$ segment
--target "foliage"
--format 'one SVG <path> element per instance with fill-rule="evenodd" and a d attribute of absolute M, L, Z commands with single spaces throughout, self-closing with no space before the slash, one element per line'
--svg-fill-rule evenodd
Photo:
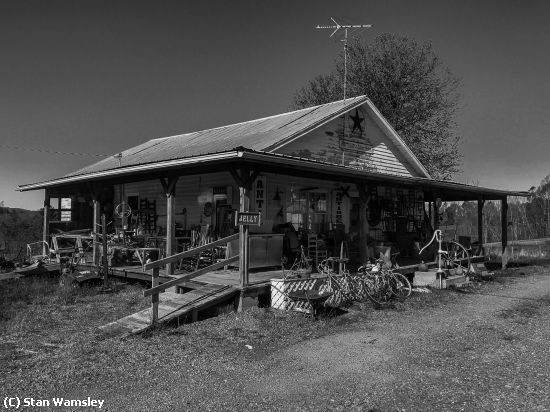
<path fill-rule="evenodd" d="M 460 169 L 461 157 L 458 148 L 459 138 L 455 133 L 454 115 L 458 107 L 458 89 L 460 82 L 442 63 L 433 50 L 430 43 L 420 44 L 408 38 L 390 34 L 382 34 L 371 44 L 363 44 L 357 40 L 351 41 L 348 47 L 347 96 L 367 95 L 407 144 L 434 178 L 448 179 Z M 343 94 L 342 82 L 344 70 L 343 54 L 341 55 L 332 73 L 319 75 L 297 92 L 294 98 L 294 108 L 301 108 L 342 99 Z"/>
<path fill-rule="evenodd" d="M 8 255 L 7 258 L 13 258 L 20 248 L 24 248 L 27 243 L 36 242 L 42 238 L 42 211 L 31 211 L 23 209 L 10 208 L 6 207 L 0 207 L 0 250 Z"/>
<path fill-rule="evenodd" d="M 550 231 L 549 223 L 550 201 L 550 174 L 536 187 L 530 188 L 530 198 L 510 198 L 508 204 L 508 240 L 514 240 L 533 239 L 546 237 Z M 473 202 L 457 202 L 447 204 L 443 207 L 442 216 L 452 224 L 456 224 L 459 229 L 459 234 L 477 238 L 477 204 Z M 484 226 L 483 239 L 484 243 L 496 242 L 501 240 L 501 207 L 500 202 L 487 201 L 484 205 L 483 212 Z"/>

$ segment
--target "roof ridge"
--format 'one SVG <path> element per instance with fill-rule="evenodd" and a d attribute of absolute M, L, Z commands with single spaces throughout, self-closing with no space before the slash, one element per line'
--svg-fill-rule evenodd
<path fill-rule="evenodd" d="M 347 104 L 347 101 L 353 100 L 357 100 L 366 97 L 366 95 L 362 95 L 340 100 L 321 104 L 300 109 L 277 114 L 273 115 L 245 121 L 215 127 L 211 128 L 193 131 L 169 136 L 161 137 L 150 139 L 149 141 L 166 139 L 187 136 L 195 134 L 200 133 L 218 130 L 241 125 L 244 125 L 255 122 L 272 119 L 296 113 L 303 111 L 307 111 L 311 112 L 316 110 L 320 108 L 320 107 L 337 104 L 343 102 Z M 293 123 L 289 122 L 288 124 Z"/>

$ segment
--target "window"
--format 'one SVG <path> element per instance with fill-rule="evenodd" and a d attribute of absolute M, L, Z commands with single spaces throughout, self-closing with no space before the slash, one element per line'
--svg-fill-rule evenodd
<path fill-rule="evenodd" d="M 66 222 L 70 222 L 72 219 L 72 199 L 69 197 L 65 197 L 61 198 L 50 198 L 50 221 Z"/>
<path fill-rule="evenodd" d="M 327 193 L 311 192 L 309 193 L 308 224 L 308 229 L 314 233 L 323 233 L 328 230 L 327 217 Z"/>
<path fill-rule="evenodd" d="M 327 208 L 328 202 L 327 193 L 321 192 L 315 192 L 299 191 L 301 192 L 291 194 L 290 198 L 286 206 L 286 221 L 291 222 L 296 230 L 302 228 L 314 233 L 323 233 L 328 230 L 327 215 Z"/>

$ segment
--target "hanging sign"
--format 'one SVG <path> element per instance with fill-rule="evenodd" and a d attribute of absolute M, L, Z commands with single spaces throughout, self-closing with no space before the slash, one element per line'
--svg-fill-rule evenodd
<path fill-rule="evenodd" d="M 235 225 L 238 226 L 242 225 L 243 226 L 261 226 L 261 213 L 257 212 L 237 212 L 235 219 Z"/>

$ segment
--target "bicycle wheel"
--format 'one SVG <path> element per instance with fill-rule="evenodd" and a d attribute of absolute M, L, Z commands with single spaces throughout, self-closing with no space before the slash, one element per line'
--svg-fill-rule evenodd
<path fill-rule="evenodd" d="M 387 305 L 392 295 L 391 288 L 388 281 L 384 278 L 379 276 L 369 276 L 364 279 L 366 296 L 376 305 L 381 306 Z"/>
<path fill-rule="evenodd" d="M 390 282 L 392 287 L 392 291 L 395 296 L 399 299 L 403 299 L 410 296 L 412 289 L 411 285 L 408 279 L 404 275 L 395 272 L 391 274 Z"/>

